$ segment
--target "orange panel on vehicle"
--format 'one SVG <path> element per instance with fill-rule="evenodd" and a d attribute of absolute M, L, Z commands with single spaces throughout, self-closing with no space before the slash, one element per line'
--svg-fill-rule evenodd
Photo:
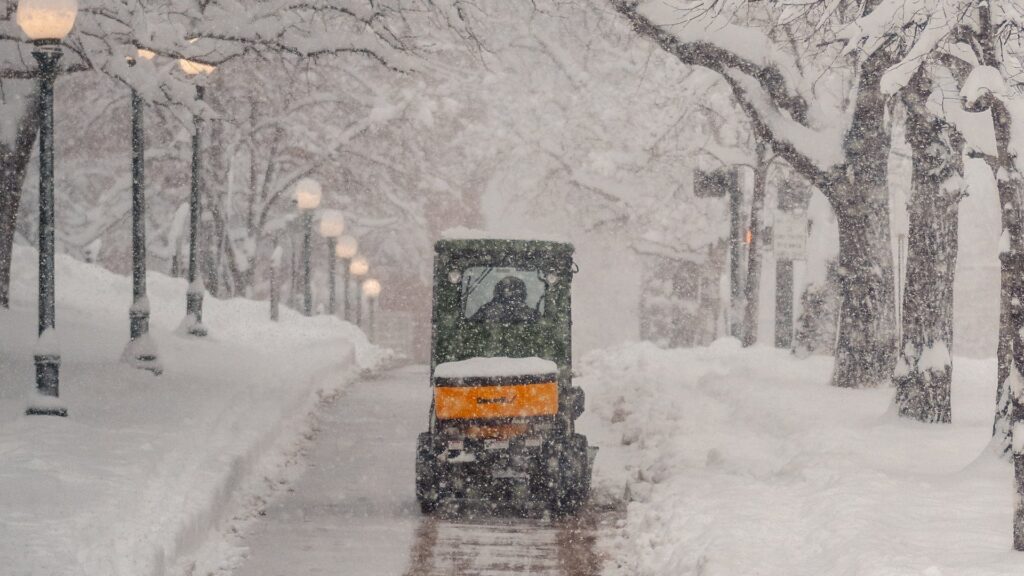
<path fill-rule="evenodd" d="M 438 419 L 481 419 L 551 415 L 556 414 L 558 409 L 558 390 L 556 381 L 529 384 L 490 386 L 460 386 L 456 387 L 444 386 L 435 387 L 435 411 Z"/>

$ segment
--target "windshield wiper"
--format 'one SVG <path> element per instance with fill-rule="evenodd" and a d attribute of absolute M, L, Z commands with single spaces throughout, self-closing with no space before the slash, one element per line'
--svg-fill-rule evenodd
<path fill-rule="evenodd" d="M 493 270 L 493 267 L 488 267 L 480 276 L 480 277 L 475 280 L 471 277 L 467 279 L 467 289 L 463 296 L 463 309 L 465 309 L 465 305 L 468 301 L 469 297 L 481 284 Z"/>

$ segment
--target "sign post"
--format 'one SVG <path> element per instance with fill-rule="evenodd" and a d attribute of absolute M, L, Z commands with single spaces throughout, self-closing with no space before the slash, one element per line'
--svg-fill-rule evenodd
<path fill-rule="evenodd" d="M 791 348 L 793 339 L 793 306 L 794 302 L 793 285 L 793 260 L 806 260 L 808 227 L 805 213 L 779 210 L 775 212 L 775 223 L 773 227 L 773 249 L 776 260 L 776 302 L 775 325 L 775 347 L 780 348 Z"/>

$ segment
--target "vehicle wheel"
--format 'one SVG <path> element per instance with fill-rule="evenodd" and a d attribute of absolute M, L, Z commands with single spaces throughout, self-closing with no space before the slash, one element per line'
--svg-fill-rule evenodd
<path fill-rule="evenodd" d="M 416 497 L 422 512 L 426 514 L 433 512 L 439 506 L 441 497 L 436 462 L 433 454 L 431 437 L 429 433 L 420 433 L 417 440 L 416 467 Z"/>
<path fill-rule="evenodd" d="M 550 471 L 549 494 L 552 511 L 559 514 L 575 514 L 582 506 L 589 495 L 590 483 L 590 469 L 587 457 L 587 441 L 585 436 L 574 434 L 570 440 L 555 446 L 554 460 L 558 463 Z"/>

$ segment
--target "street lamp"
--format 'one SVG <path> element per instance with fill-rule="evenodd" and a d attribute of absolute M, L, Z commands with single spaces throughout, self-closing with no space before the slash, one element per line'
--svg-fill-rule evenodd
<path fill-rule="evenodd" d="M 362 283 L 362 293 L 367 297 L 368 330 L 367 328 L 368 336 L 371 342 L 375 340 L 375 323 L 374 314 L 376 301 L 381 291 L 381 285 L 377 279 L 369 278 Z"/>
<path fill-rule="evenodd" d="M 192 138 L 192 159 L 191 190 L 189 203 L 190 213 L 189 261 L 187 274 L 188 286 L 186 298 L 186 317 L 182 326 L 189 335 L 203 337 L 209 333 L 202 322 L 202 311 L 205 288 L 198 270 L 200 222 L 202 214 L 201 197 L 202 182 L 201 177 L 201 141 L 203 118 L 197 113 L 194 117 L 194 132 Z M 215 70 L 214 66 L 179 58 L 179 66 L 185 74 L 196 77 L 196 101 L 202 101 L 205 94 L 205 78 Z"/>
<path fill-rule="evenodd" d="M 144 164 L 143 100 L 137 90 L 131 87 L 132 192 L 132 260 L 133 301 L 129 310 L 130 330 L 130 339 L 122 356 L 123 360 L 139 368 L 146 369 L 158 375 L 163 372 L 158 358 L 156 346 L 149 334 L 150 307 L 147 295 L 146 276 L 146 250 Z M 156 55 L 151 51 L 139 49 L 137 53 L 139 58 L 150 60 Z M 137 62 L 136 58 L 128 57 L 128 66 L 134 66 Z"/>
<path fill-rule="evenodd" d="M 362 296 L 360 278 L 368 273 L 369 269 L 368 261 L 363 256 L 356 256 L 351 262 L 349 268 L 351 275 L 355 277 L 356 283 L 356 294 L 355 323 L 358 327 L 361 323 L 362 307 Z"/>
<path fill-rule="evenodd" d="M 326 239 L 328 244 L 328 277 L 329 289 L 328 314 L 334 315 L 336 308 L 336 255 L 336 247 L 338 239 L 344 231 L 345 225 L 343 214 L 339 210 L 328 209 L 321 212 L 319 229 L 320 235 Z"/>
<path fill-rule="evenodd" d="M 358 253 L 358 242 L 353 236 L 343 236 L 337 240 L 335 251 L 335 256 L 342 261 L 343 278 L 342 283 L 343 319 L 347 321 L 350 319 L 350 306 L 349 297 L 350 271 L 349 267 L 352 259 Z"/>
<path fill-rule="evenodd" d="M 307 317 L 312 315 L 311 261 L 311 244 L 313 211 L 319 206 L 322 195 L 321 185 L 316 181 L 310 178 L 303 178 L 296 183 L 295 190 L 295 197 L 298 208 L 303 217 L 304 232 L 303 245 L 303 312 Z"/>
<path fill-rule="evenodd" d="M 30 415 L 44 415 L 67 416 L 67 409 L 59 399 L 59 367 L 61 361 L 55 325 L 55 288 L 53 122 L 53 86 L 58 69 L 57 65 L 61 55 L 61 42 L 73 27 L 77 13 L 77 0 L 19 0 L 15 19 L 23 31 L 36 44 L 32 54 L 39 64 L 39 159 L 40 175 L 39 202 L 39 275 L 38 340 L 34 356 L 36 375 L 36 393 L 29 402 L 26 413 Z"/>

